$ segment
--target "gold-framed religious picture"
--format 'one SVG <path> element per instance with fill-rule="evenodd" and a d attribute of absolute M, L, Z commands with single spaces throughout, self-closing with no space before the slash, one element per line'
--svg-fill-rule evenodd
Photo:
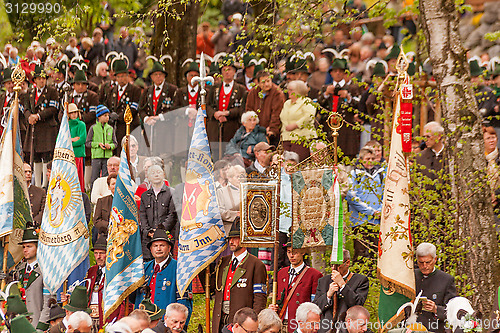
<path fill-rule="evenodd" d="M 258 183 L 248 182 L 240 184 L 241 202 L 241 245 L 247 247 L 273 247 L 275 239 L 277 199 L 277 183 Z"/>

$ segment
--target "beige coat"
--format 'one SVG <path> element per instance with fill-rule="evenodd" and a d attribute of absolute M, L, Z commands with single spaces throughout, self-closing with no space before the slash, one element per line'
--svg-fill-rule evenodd
<path fill-rule="evenodd" d="M 281 112 L 280 117 L 282 124 L 282 139 L 285 141 L 294 141 L 301 137 L 308 139 L 316 138 L 317 136 L 314 126 L 314 121 L 316 110 L 311 99 L 301 97 L 293 104 L 290 99 L 285 102 Z M 290 132 L 286 130 L 287 125 L 291 124 L 295 123 L 300 127 Z"/>
<path fill-rule="evenodd" d="M 240 215 L 240 200 L 241 202 L 240 191 L 236 186 L 229 184 L 228 185 L 217 190 L 216 196 L 219 204 L 221 216 L 224 224 L 224 228 L 227 236 L 231 228 L 232 224 L 236 218 L 236 217 Z"/>

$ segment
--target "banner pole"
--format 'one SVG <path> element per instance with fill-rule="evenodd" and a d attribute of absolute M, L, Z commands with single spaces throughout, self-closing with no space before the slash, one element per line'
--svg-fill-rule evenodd
<path fill-rule="evenodd" d="M 205 300 L 206 320 L 206 333 L 210 333 L 211 329 L 211 325 L 210 306 L 210 277 L 209 268 L 208 266 L 205 270 Z"/>
<path fill-rule="evenodd" d="M 4 276 L 1 282 L 1 289 L 4 290 L 6 285 L 7 273 L 7 269 L 8 249 L 8 243 L 9 245 L 8 238 L 10 236 L 6 235 L 3 239 L 3 245 L 4 249 L 3 254 L 3 271 L 5 275 Z"/>

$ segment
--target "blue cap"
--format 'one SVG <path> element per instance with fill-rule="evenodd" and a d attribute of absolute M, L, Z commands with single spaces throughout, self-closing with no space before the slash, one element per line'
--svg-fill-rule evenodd
<path fill-rule="evenodd" d="M 98 105 L 96 111 L 96 116 L 99 117 L 104 114 L 110 112 L 108 108 L 106 106 L 102 105 Z"/>

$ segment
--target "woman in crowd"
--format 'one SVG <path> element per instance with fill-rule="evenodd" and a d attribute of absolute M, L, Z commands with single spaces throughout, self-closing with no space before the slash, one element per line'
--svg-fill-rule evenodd
<path fill-rule="evenodd" d="M 258 321 L 259 325 L 258 330 L 259 333 L 279 333 L 282 327 L 282 323 L 277 313 L 270 309 L 264 309 L 259 313 L 258 317 Z"/>
<path fill-rule="evenodd" d="M 314 121 L 316 110 L 311 99 L 307 97 L 308 88 L 305 82 L 297 80 L 288 83 L 288 92 L 289 98 L 285 103 L 281 112 L 280 117 L 282 124 L 282 132 L 283 146 L 284 150 L 293 151 L 299 155 L 301 161 L 308 157 L 310 153 L 306 141 L 316 138 L 317 134 L 314 127 Z M 292 142 L 297 140 L 301 142 Z"/>
<path fill-rule="evenodd" d="M 240 154 L 243 158 L 246 166 L 249 166 L 255 158 L 254 152 L 253 150 L 255 145 L 260 142 L 267 142 L 266 133 L 266 129 L 258 124 L 259 120 L 258 115 L 253 111 L 246 111 L 241 117 L 242 126 L 237 130 L 234 136 L 227 145 L 225 154 L 228 155 Z"/>

